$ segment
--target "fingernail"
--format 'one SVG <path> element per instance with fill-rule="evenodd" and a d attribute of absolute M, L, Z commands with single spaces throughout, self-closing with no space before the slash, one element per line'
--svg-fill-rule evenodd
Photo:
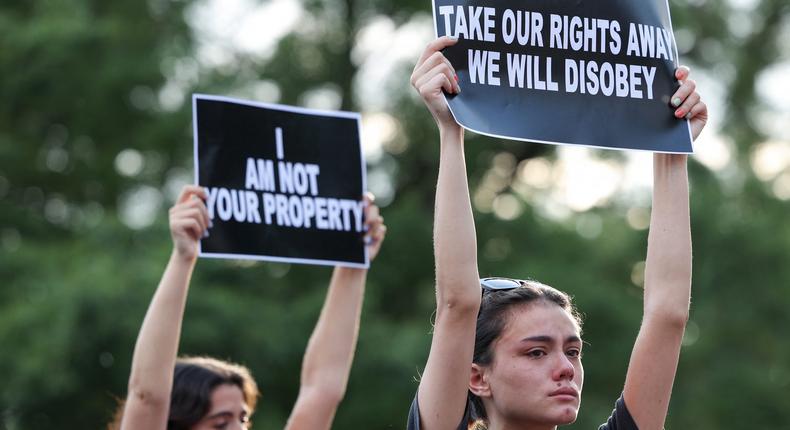
<path fill-rule="evenodd" d="M 680 106 L 681 102 L 682 102 L 680 98 L 678 97 L 676 97 L 672 99 L 672 105 L 673 107 L 677 107 Z"/>
<path fill-rule="evenodd" d="M 684 113 L 683 109 L 679 109 L 675 111 L 675 115 L 679 118 L 684 116 L 685 112 Z"/>
<path fill-rule="evenodd" d="M 455 81 L 458 82 L 459 82 L 459 79 L 456 73 L 454 76 Z"/>
<path fill-rule="evenodd" d="M 205 230 L 203 235 L 202 238 L 208 238 L 209 236 L 209 231 L 207 230 Z"/>
<path fill-rule="evenodd" d="M 370 245 L 372 242 L 373 241 L 371 237 L 370 236 L 366 236 L 365 235 L 364 240 L 365 245 Z"/>
<path fill-rule="evenodd" d="M 687 120 L 691 118 L 691 112 L 690 112 L 685 115 L 685 119 L 687 119 Z"/>

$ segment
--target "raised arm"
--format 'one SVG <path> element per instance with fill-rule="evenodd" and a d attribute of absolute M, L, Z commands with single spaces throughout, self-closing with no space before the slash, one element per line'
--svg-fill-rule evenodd
<path fill-rule="evenodd" d="M 654 154 L 654 180 L 653 201 L 645 272 L 644 311 L 642 325 L 633 350 L 628 370 L 624 391 L 625 403 L 639 428 L 643 430 L 661 430 L 664 425 L 680 352 L 681 342 L 688 317 L 691 285 L 691 244 L 687 166 L 687 156 L 675 154 Z M 695 140 L 707 120 L 707 108 L 695 91 L 695 83 L 688 79 L 688 68 L 679 68 L 675 75 L 682 84 L 672 99 L 676 117 L 681 118 L 688 116 L 691 122 L 692 135 Z"/>
<path fill-rule="evenodd" d="M 206 197 L 204 190 L 196 186 L 187 186 L 182 191 L 177 203 L 169 211 L 170 227 L 174 247 L 165 271 L 147 311 L 135 346 L 127 395 L 120 429 L 129 430 L 142 429 L 165 430 L 167 425 L 174 370 L 184 309 L 190 278 L 196 262 L 198 242 L 207 228 L 209 220 L 204 201 Z"/>
<path fill-rule="evenodd" d="M 440 131 L 440 162 L 436 195 L 434 230 L 434 247 L 437 285 L 436 294 L 437 310 L 430 354 L 421 378 L 418 394 L 422 430 L 455 429 L 462 419 L 466 405 L 474 344 L 476 319 L 480 304 L 481 292 L 477 267 L 477 248 L 475 230 L 466 174 L 463 143 L 464 133 L 452 116 L 442 94 L 443 90 L 448 93 L 456 93 L 460 91 L 453 68 L 440 50 L 455 43 L 453 39 L 442 37 L 429 44 L 419 60 L 411 77 L 411 83 L 420 94 L 437 123 Z"/>
<path fill-rule="evenodd" d="M 330 429 L 338 405 L 344 396 L 356 346 L 362 304 L 366 280 L 367 270 L 343 267 L 335 267 L 327 294 L 318 322 L 308 343 L 303 362 L 299 394 L 296 403 L 286 426 L 286 430 L 303 430 Z M 371 261 L 376 257 L 386 232 L 386 227 L 377 207 L 371 203 L 373 199 L 369 198 L 366 213 L 368 252 Z"/>

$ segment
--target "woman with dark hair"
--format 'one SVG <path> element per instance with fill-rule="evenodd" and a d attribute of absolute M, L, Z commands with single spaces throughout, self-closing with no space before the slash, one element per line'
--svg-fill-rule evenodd
<path fill-rule="evenodd" d="M 440 132 L 440 163 L 437 188 L 434 231 L 437 289 L 437 308 L 431 349 L 409 417 L 409 430 L 486 429 L 551 429 L 576 421 L 583 384 L 581 322 L 566 294 L 538 282 L 478 277 L 475 229 L 465 169 L 462 127 L 454 120 L 442 95 L 461 91 L 452 66 L 440 50 L 457 42 L 445 36 L 427 45 L 410 79 L 436 121 Z M 654 154 L 654 191 L 645 275 L 643 323 L 633 349 L 622 394 L 610 419 L 601 429 L 663 429 L 689 308 L 691 277 L 691 249 L 686 155 Z M 690 118 L 692 135 L 696 140 L 707 119 L 707 111 L 688 76 L 688 69 L 680 67 L 675 74 L 681 85 L 671 100 L 676 118 Z"/>
<path fill-rule="evenodd" d="M 190 278 L 197 259 L 198 242 L 207 230 L 210 222 L 205 202 L 207 196 L 203 188 L 187 185 L 169 214 L 171 235 L 174 245 L 170 260 L 145 316 L 135 347 L 127 396 L 109 429 L 134 430 L 138 429 L 157 430 L 247 429 L 259 395 L 258 389 L 248 370 L 242 366 L 207 357 L 176 358 L 182 320 Z M 286 425 L 286 429 L 329 429 L 337 407 L 344 396 L 356 343 L 367 270 L 342 267 L 335 267 L 321 314 L 308 344 L 304 357 L 298 398 Z M 372 204 L 372 196 L 366 196 L 367 204 L 365 211 L 367 232 L 366 239 L 370 261 L 376 257 L 387 230 L 377 206 Z"/>

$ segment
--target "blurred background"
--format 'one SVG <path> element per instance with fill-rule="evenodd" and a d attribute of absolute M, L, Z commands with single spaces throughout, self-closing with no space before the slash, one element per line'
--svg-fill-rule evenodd
<path fill-rule="evenodd" d="M 433 34 L 429 0 L 3 0 L 0 6 L 0 429 L 102 429 L 125 392 L 134 340 L 171 249 L 166 212 L 182 185 L 192 181 L 191 93 L 196 91 L 314 108 L 362 111 L 369 186 L 376 193 L 389 227 L 388 239 L 370 274 L 358 348 L 346 398 L 337 413 L 335 429 L 402 429 L 428 352 L 434 299 L 431 233 L 439 138 L 432 119 L 407 81 L 414 63 Z M 790 102 L 790 3 L 786 0 L 689 0 L 670 2 L 681 61 L 690 66 L 712 116 L 690 164 L 695 259 L 693 302 L 666 428 L 723 429 L 790 428 Z M 580 417 L 572 429 L 596 428 L 608 415 L 622 389 L 627 361 L 639 326 L 651 180 L 651 154 L 557 147 L 491 139 L 467 133 L 467 159 L 477 224 L 481 274 L 535 278 L 573 294 L 586 317 L 585 395 Z M 234 261 L 200 260 L 192 284 L 180 347 L 181 354 L 208 354 L 250 366 L 264 394 L 254 421 L 256 429 L 281 429 L 297 394 L 301 356 L 322 303 L 331 268 Z"/>

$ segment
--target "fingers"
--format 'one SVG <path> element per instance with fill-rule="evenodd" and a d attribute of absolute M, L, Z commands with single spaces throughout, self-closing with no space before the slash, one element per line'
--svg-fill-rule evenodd
<path fill-rule="evenodd" d="M 699 101 L 691 107 L 687 116 L 688 119 L 692 119 L 698 117 L 703 117 L 707 120 L 707 106 L 703 101 Z"/>
<path fill-rule="evenodd" d="M 458 40 L 445 36 L 429 43 L 415 67 L 410 80 L 412 86 L 422 94 L 431 93 L 441 87 L 448 93 L 455 93 L 460 92 L 455 71 L 452 65 L 449 61 L 440 51 L 446 47 L 457 43 Z M 447 78 L 446 82 L 443 80 L 434 81 L 434 77 L 439 73 L 444 74 Z M 425 84 L 429 82 L 441 84 L 429 88 L 425 88 Z"/>
<path fill-rule="evenodd" d="M 412 84 L 423 97 L 439 93 L 439 88 L 443 89 L 448 93 L 460 93 L 460 88 L 455 71 L 449 61 L 441 53 L 437 53 L 422 65 L 412 76 Z M 436 77 L 440 75 L 447 79 L 437 79 Z"/>
<path fill-rule="evenodd" d="M 682 118 L 687 116 L 691 110 L 693 106 L 700 102 L 700 97 L 698 93 L 695 92 L 688 96 L 685 100 L 681 106 L 675 111 L 675 116 L 678 118 Z"/>
<path fill-rule="evenodd" d="M 380 215 L 379 208 L 374 203 L 365 208 L 365 218 L 366 230 L 370 231 L 374 224 L 379 223 L 383 221 L 383 219 Z"/>
<path fill-rule="evenodd" d="M 372 228 L 370 232 L 366 237 L 366 243 L 373 245 L 380 243 L 384 238 L 387 231 L 387 227 L 382 222 L 377 224 Z"/>
<path fill-rule="evenodd" d="M 171 229 L 175 232 L 181 232 L 185 233 L 193 240 L 197 241 L 202 237 L 204 230 L 197 219 L 193 218 L 181 218 L 171 222 Z"/>
<path fill-rule="evenodd" d="M 451 66 L 445 63 L 440 63 L 423 76 L 418 79 L 417 84 L 415 88 L 424 96 L 437 93 L 440 87 L 448 93 L 458 93 L 460 90 L 454 71 Z"/>
<path fill-rule="evenodd" d="M 434 40 L 428 44 L 422 54 L 417 63 L 415 70 L 424 62 L 436 52 L 453 45 L 458 42 L 458 38 L 452 38 L 448 36 L 444 36 Z"/>
<path fill-rule="evenodd" d="M 694 80 L 686 79 L 672 97 L 671 102 L 672 106 L 679 109 L 689 96 L 695 92 L 696 88 L 696 84 Z M 682 117 L 683 115 L 678 116 Z"/>
<path fill-rule="evenodd" d="M 203 200 L 207 200 L 207 195 L 204 188 L 196 185 L 187 185 L 183 187 L 181 192 L 177 200 L 177 203 L 181 203 L 186 202 L 193 194 Z"/>
<path fill-rule="evenodd" d="M 707 111 L 705 104 L 701 102 L 700 96 L 696 91 L 696 81 L 689 79 L 690 73 L 690 69 L 685 66 L 679 66 L 675 72 L 675 76 L 681 84 L 681 85 L 672 97 L 671 102 L 672 107 L 676 108 L 674 114 L 676 118 L 684 118 L 689 119 Z"/>
<path fill-rule="evenodd" d="M 435 52 L 424 62 L 416 66 L 411 79 L 411 83 L 415 88 L 419 86 L 418 81 L 438 65 L 445 64 L 449 68 L 452 79 L 455 75 L 455 71 L 450 62 L 441 52 Z"/>
<path fill-rule="evenodd" d="M 676 69 L 675 74 L 675 76 L 677 80 L 681 82 L 686 80 L 688 77 L 690 73 L 690 69 L 686 66 L 680 66 Z"/>
<path fill-rule="evenodd" d="M 372 192 L 368 191 L 364 193 L 363 198 L 364 202 L 365 210 L 367 210 L 367 207 L 374 204 L 375 200 L 375 196 Z"/>
<path fill-rule="evenodd" d="M 171 229 L 173 234 L 184 232 L 194 239 L 200 239 L 211 225 L 211 221 L 204 200 L 207 196 L 205 190 L 201 187 L 189 185 L 184 187 L 176 204 L 170 209 L 169 213 Z"/>
<path fill-rule="evenodd" d="M 366 205 L 365 210 L 365 226 L 366 234 L 364 239 L 367 245 L 374 245 L 380 242 L 384 238 L 387 229 L 384 224 L 384 220 L 380 213 L 380 208 L 373 203 L 375 199 L 372 193 L 368 192 L 365 196 Z"/>

